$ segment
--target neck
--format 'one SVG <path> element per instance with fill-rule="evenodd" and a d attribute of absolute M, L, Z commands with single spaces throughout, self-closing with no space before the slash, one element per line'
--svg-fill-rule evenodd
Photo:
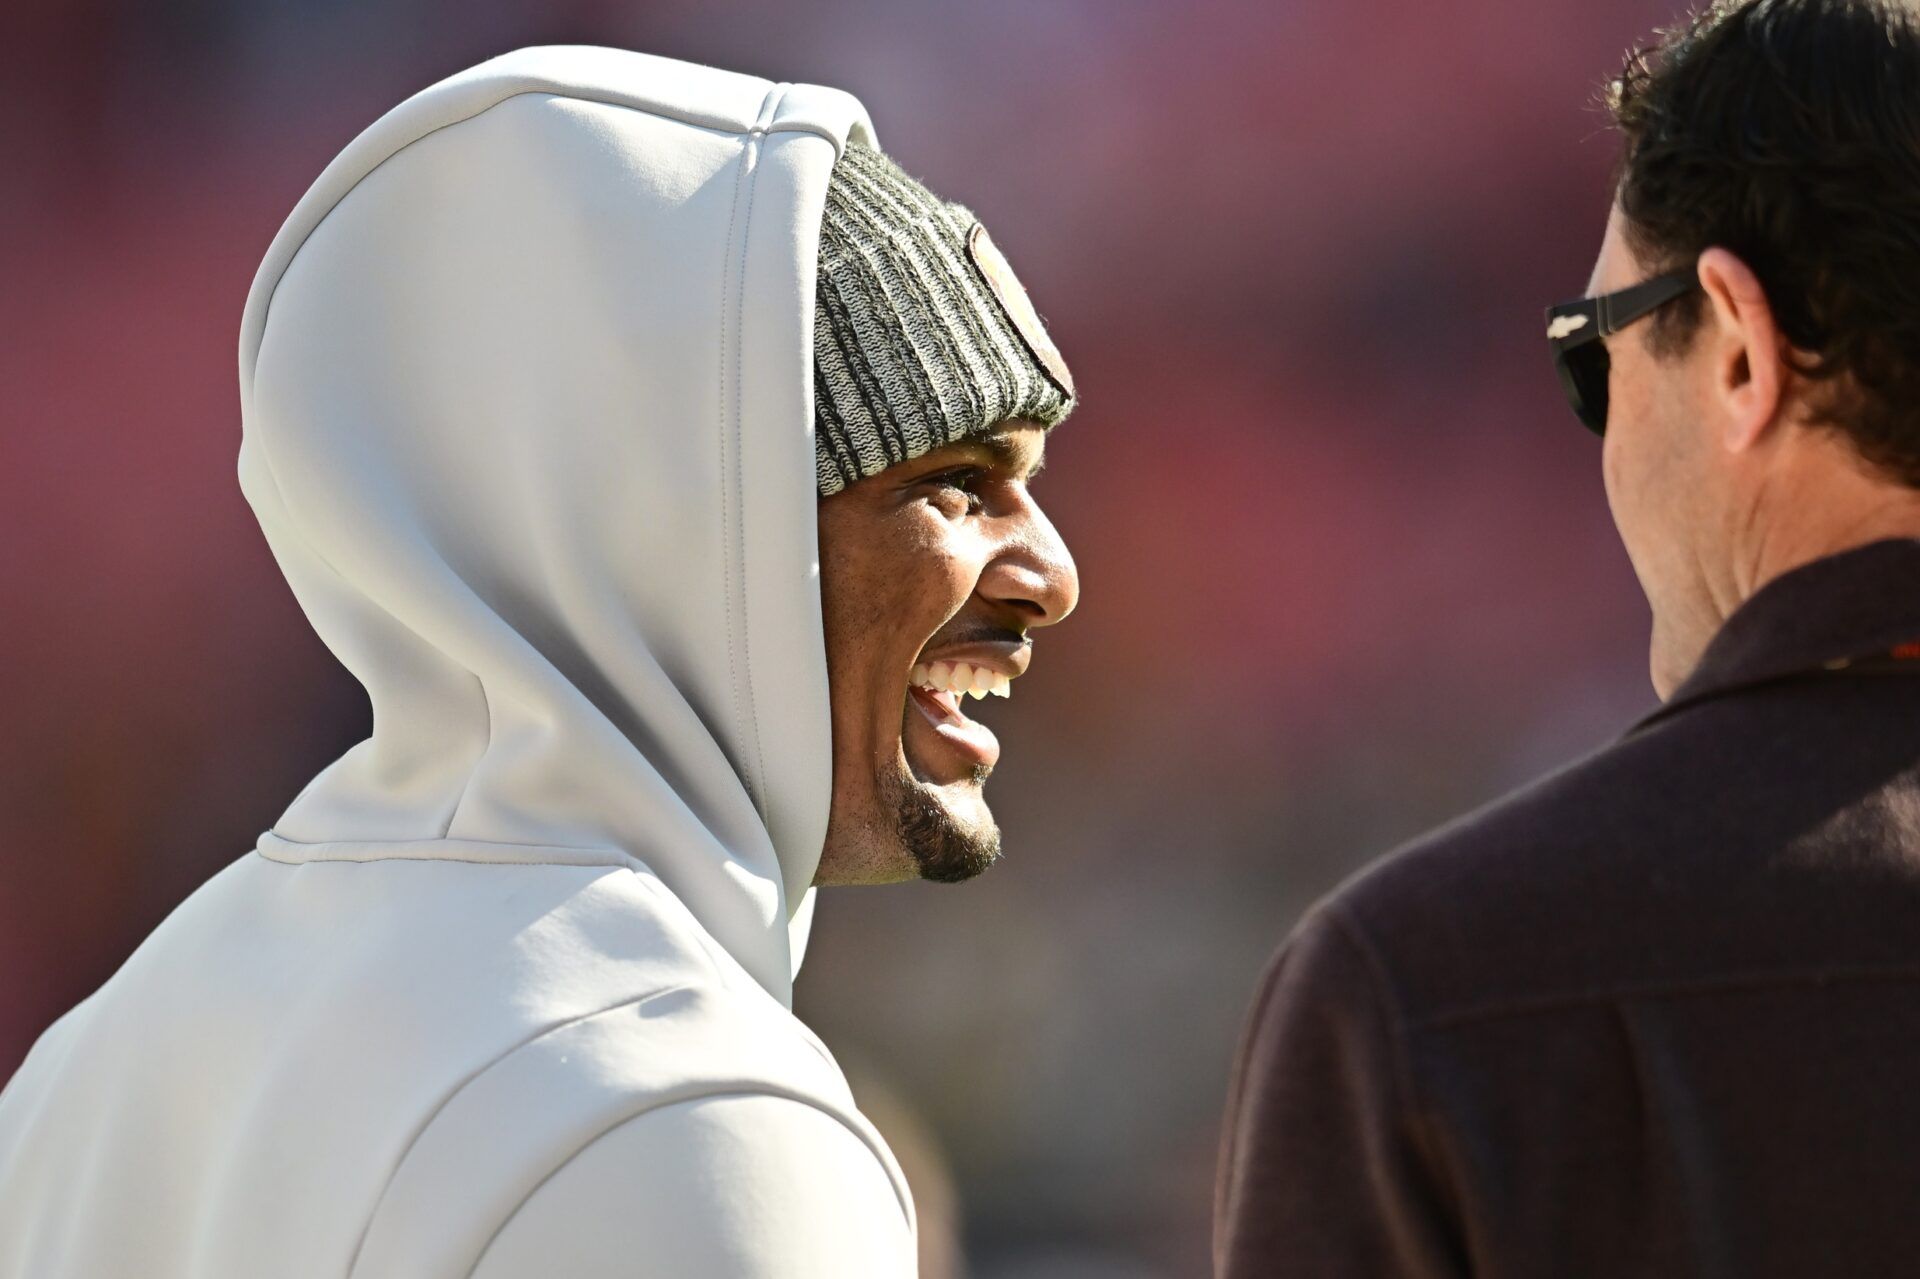
<path fill-rule="evenodd" d="M 1801 430 L 1747 487 L 1745 500 L 1731 506 L 1719 536 L 1717 554 L 1700 547 L 1700 588 L 1691 608 L 1656 612 L 1651 674 L 1656 691 L 1663 700 L 1689 675 L 1720 626 L 1744 603 L 1775 578 L 1811 562 L 1889 538 L 1920 538 L 1920 492 L 1866 465 L 1839 435 L 1825 431 Z"/>
<path fill-rule="evenodd" d="M 1810 447 L 1841 452 L 1841 456 L 1823 459 L 1825 465 L 1782 468 L 1772 473 L 1739 518 L 1730 573 L 1721 590 L 1722 620 L 1773 579 L 1813 561 L 1889 538 L 1920 538 L 1920 492 L 1865 465 L 1839 438 L 1823 433 Z"/>

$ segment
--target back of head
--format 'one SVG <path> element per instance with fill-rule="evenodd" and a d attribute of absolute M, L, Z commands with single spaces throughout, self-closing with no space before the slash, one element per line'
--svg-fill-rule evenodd
<path fill-rule="evenodd" d="M 1609 104 L 1626 141 L 1618 194 L 1630 244 L 1654 272 L 1690 266 L 1709 247 L 1729 249 L 1757 273 L 1785 338 L 1803 357 L 1796 371 L 1809 379 L 1811 420 L 1841 432 L 1870 463 L 1910 486 L 1920 482 L 1920 327 L 1920 116 L 1920 11 L 1904 0 L 1721 0 L 1632 56 L 1609 91 Z M 1671 351 L 1685 346 L 1702 317 L 1705 299 L 1694 292 L 1653 318 L 1653 341 Z"/>

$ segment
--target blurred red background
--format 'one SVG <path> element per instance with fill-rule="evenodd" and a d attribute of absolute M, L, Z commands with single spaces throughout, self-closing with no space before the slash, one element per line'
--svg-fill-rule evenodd
<path fill-rule="evenodd" d="M 897 159 L 993 226 L 1073 363 L 1085 397 L 1038 489 L 1081 561 L 1083 607 L 1037 645 L 1035 676 L 992 714 L 1008 752 L 991 792 L 1007 833 L 1007 864 L 973 885 L 831 892 L 823 903 L 799 1010 L 857 1070 L 918 1117 L 957 1189 L 968 1272 L 983 1279 L 1180 1276 L 1204 1270 L 1216 1124 L 1239 1020 L 1261 964 L 1307 902 L 1395 843 L 1609 738 L 1646 707 L 1645 610 L 1604 508 L 1596 445 L 1566 412 L 1541 342 L 1540 306 L 1581 291 L 1603 227 L 1615 143 L 1594 101 L 1624 49 L 1674 13 L 1671 0 L 1494 0 L 1356 5 L 1337 0 L 824 0 L 817 3 L 550 0 L 10 0 L 0 33 L 0 596 L 5 612 L 0 749 L 0 1079 L 47 1023 L 104 979 L 168 910 L 271 823 L 306 778 L 366 731 L 364 698 L 312 635 L 273 566 L 235 484 L 237 325 L 251 274 L 283 215 L 347 138 L 409 92 L 481 58 L 527 42 L 600 42 L 853 90 Z"/>

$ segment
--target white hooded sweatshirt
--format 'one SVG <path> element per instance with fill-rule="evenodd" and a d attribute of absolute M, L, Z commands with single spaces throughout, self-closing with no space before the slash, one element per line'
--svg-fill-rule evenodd
<path fill-rule="evenodd" d="M 872 140 L 864 109 L 850 96 L 599 48 L 539 48 L 508 54 L 423 91 L 371 126 L 326 169 L 273 242 L 247 302 L 241 338 L 242 484 L 280 566 L 321 637 L 369 691 L 374 732 L 315 778 L 256 847 L 187 900 L 101 989 L 48 1030 L 0 1099 L 0 1279 L 461 1279 L 895 1276 L 913 1272 L 913 1210 L 900 1172 L 825 1050 L 789 1011 L 830 800 L 829 711 L 819 595 L 809 350 L 818 232 L 830 168 L 849 137 Z"/>

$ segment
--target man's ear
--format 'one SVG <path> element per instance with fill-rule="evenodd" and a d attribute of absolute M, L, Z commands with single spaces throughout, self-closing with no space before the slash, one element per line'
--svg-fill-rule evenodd
<path fill-rule="evenodd" d="M 1696 268 L 1709 305 L 1702 331 L 1695 339 L 1707 347 L 1709 394 L 1721 409 L 1721 444 L 1733 453 L 1745 450 L 1759 442 L 1781 415 L 1789 372 L 1788 348 L 1758 277 L 1739 257 L 1724 248 L 1709 248 L 1700 257 Z"/>

